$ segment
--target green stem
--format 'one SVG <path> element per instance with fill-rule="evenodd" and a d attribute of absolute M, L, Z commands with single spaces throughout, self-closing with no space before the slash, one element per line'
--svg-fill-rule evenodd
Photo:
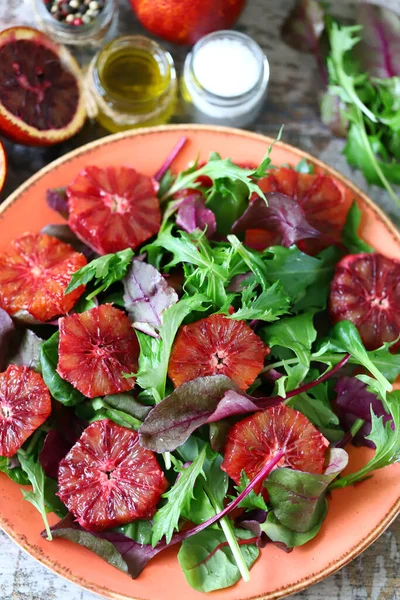
<path fill-rule="evenodd" d="M 170 452 L 164 452 L 163 455 L 165 467 L 166 470 L 170 470 L 172 465 L 171 460 L 171 456 Z"/>
<path fill-rule="evenodd" d="M 103 284 L 97 288 L 92 292 L 86 296 L 86 300 L 91 300 L 96 296 L 107 288 L 107 284 Z"/>
<path fill-rule="evenodd" d="M 230 519 L 226 516 L 219 521 L 236 563 L 241 575 L 242 579 L 246 582 L 250 581 L 250 573 L 245 561 L 231 524 Z M 217 514 L 221 512 L 222 509 L 215 497 L 207 485 L 204 485 L 205 489 L 213 507 Z"/>
<path fill-rule="evenodd" d="M 350 429 L 350 433 L 352 440 L 364 424 L 366 420 L 359 418 L 357 419 L 356 419 Z"/>

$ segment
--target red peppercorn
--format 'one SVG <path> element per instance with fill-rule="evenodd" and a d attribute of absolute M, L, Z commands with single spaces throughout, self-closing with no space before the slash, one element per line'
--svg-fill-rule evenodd
<path fill-rule="evenodd" d="M 72 23 L 74 24 L 72 25 L 79 26 L 83 24 L 83 20 L 80 18 L 75 18 Z"/>

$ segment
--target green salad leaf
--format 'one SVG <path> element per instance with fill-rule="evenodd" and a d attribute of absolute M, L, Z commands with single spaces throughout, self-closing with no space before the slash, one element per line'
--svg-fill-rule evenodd
<path fill-rule="evenodd" d="M 57 372 L 58 354 L 59 332 L 57 331 L 47 340 L 42 344 L 40 360 L 42 376 L 53 398 L 60 402 L 66 406 L 72 406 L 80 403 L 84 401 L 85 397 L 75 388 L 71 384 L 60 377 Z"/>
<path fill-rule="evenodd" d="M 392 417 L 392 421 L 383 422 L 383 417 L 377 417 L 371 407 L 371 415 L 372 423 L 371 432 L 367 439 L 374 443 L 376 447 L 375 455 L 369 462 L 356 472 L 343 476 L 330 485 L 330 489 L 346 487 L 369 477 L 371 472 L 389 465 L 400 461 L 400 391 L 398 390 L 387 395 L 384 404 L 385 408 Z"/>
<path fill-rule="evenodd" d="M 80 286 L 93 281 L 95 288 L 87 297 L 87 301 L 92 299 L 101 292 L 109 288 L 114 283 L 120 280 L 125 276 L 134 254 L 130 248 L 111 254 L 105 255 L 93 260 L 73 274 L 70 282 L 65 291 L 65 294 L 71 292 Z"/>
<path fill-rule="evenodd" d="M 285 293 L 280 283 L 276 282 L 263 291 L 258 295 L 256 290 L 257 284 L 255 283 L 244 288 L 241 295 L 241 307 L 231 315 L 227 315 L 229 318 L 237 320 L 260 320 L 268 322 L 276 321 L 282 315 L 289 312 L 290 304 L 290 299 Z"/>
<path fill-rule="evenodd" d="M 367 252 L 368 253 L 374 252 L 374 249 L 361 239 L 358 234 L 361 220 L 361 212 L 355 200 L 353 203 L 347 215 L 347 219 L 342 231 L 342 241 L 350 253 L 354 254 Z"/>
<path fill-rule="evenodd" d="M 321 503 L 321 508 L 319 512 L 319 520 L 306 532 L 298 532 L 284 526 L 276 517 L 273 511 L 269 511 L 265 522 L 260 525 L 261 531 L 265 533 L 271 541 L 284 543 L 289 548 L 297 547 L 303 545 L 315 537 L 319 532 L 328 510 L 328 502 L 326 501 Z"/>
<path fill-rule="evenodd" d="M 21 490 L 24 499 L 30 502 L 38 511 L 41 515 L 47 534 L 47 539 L 52 541 L 52 536 L 46 513 L 45 496 L 45 474 L 39 462 L 34 460 L 33 455 L 27 455 L 21 448 L 17 453 L 17 454 L 21 467 L 26 474 L 32 487 L 32 491 Z"/>

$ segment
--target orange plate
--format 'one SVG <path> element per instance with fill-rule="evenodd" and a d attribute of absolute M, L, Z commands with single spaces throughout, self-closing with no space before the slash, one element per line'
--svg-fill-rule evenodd
<path fill-rule="evenodd" d="M 62 221 L 45 205 L 46 188 L 67 185 L 85 165 L 130 165 L 150 176 L 156 172 L 180 136 L 185 135 L 190 139 L 174 164 L 175 169 L 181 169 L 200 154 L 200 160 L 205 160 L 212 150 L 239 162 L 259 162 L 272 140 L 260 135 L 232 129 L 200 126 L 174 126 L 142 130 L 114 135 L 83 147 L 58 160 L 31 178 L 0 207 L 0 248 L 25 231 L 37 232 L 46 224 Z M 353 559 L 378 537 L 392 521 L 400 509 L 400 464 L 379 470 L 374 477 L 357 486 L 333 491 L 327 517 L 318 536 L 308 544 L 287 555 L 272 545 L 266 547 L 251 573 L 251 583 L 240 583 L 228 590 L 212 593 L 213 600 L 277 599 L 299 591 L 331 574 Z M 176 548 L 158 555 L 135 582 L 87 550 L 64 540 L 47 542 L 38 535 L 43 527 L 39 515 L 28 502 L 23 501 L 19 486 L 0 473 L 0 524 L 9 536 L 36 559 L 71 581 L 108 598 L 157 600 L 200 599 L 205 595 L 190 589 L 176 559 Z M 386 217 L 364 194 L 337 172 L 303 152 L 282 143 L 276 143 L 272 152 L 273 164 L 289 163 L 294 164 L 304 157 L 333 175 L 346 194 L 348 202 L 356 197 L 363 212 L 362 233 L 365 240 L 387 256 L 400 258 L 400 235 Z M 363 448 L 351 451 L 350 471 L 367 462 L 373 452 Z M 58 520 L 51 514 L 51 524 Z"/>

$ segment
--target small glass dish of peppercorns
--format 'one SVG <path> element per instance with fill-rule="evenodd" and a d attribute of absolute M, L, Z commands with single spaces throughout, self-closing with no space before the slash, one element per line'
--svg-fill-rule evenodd
<path fill-rule="evenodd" d="M 71 45 L 94 46 L 101 44 L 111 25 L 115 26 L 117 9 L 117 0 L 32 0 L 39 28 L 52 36 L 58 42 Z"/>

